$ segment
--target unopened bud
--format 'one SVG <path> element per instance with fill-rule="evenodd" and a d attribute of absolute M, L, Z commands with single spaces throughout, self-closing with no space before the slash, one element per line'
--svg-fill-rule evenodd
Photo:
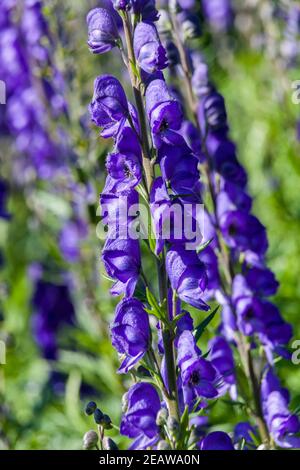
<path fill-rule="evenodd" d="M 127 393 L 125 393 L 122 398 L 122 413 L 126 413 L 126 412 L 128 408 L 128 402 Z"/>
<path fill-rule="evenodd" d="M 108 415 L 104 414 L 102 420 L 101 424 L 104 429 L 109 430 L 107 429 L 112 429 L 112 423 L 111 419 Z"/>
<path fill-rule="evenodd" d="M 119 450 L 117 445 L 116 444 L 112 439 L 108 437 L 104 437 L 103 442 L 102 440 L 103 445 L 103 449 L 106 450 Z"/>
<path fill-rule="evenodd" d="M 171 434 L 175 435 L 178 431 L 179 429 L 179 425 L 178 421 L 174 418 L 173 417 L 169 417 L 168 422 L 168 429 L 170 430 Z"/>
<path fill-rule="evenodd" d="M 86 405 L 85 410 L 86 415 L 90 416 L 91 415 L 94 413 L 97 407 L 97 404 L 93 401 L 91 401 Z"/>
<path fill-rule="evenodd" d="M 89 450 L 95 448 L 98 442 L 98 435 L 95 431 L 91 430 L 84 434 L 83 441 L 83 447 L 85 450 Z"/>
<path fill-rule="evenodd" d="M 98 407 L 94 412 L 94 419 L 97 425 L 98 424 L 102 424 L 102 422 L 104 415 L 100 409 Z"/>

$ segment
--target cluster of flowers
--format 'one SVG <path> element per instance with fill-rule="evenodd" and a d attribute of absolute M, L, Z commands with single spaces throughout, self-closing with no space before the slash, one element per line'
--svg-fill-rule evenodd
<path fill-rule="evenodd" d="M 287 447 L 300 445 L 296 434 L 300 428 L 300 421 L 288 409 L 288 394 L 281 387 L 273 369 L 273 354 L 286 355 L 285 347 L 292 335 L 290 326 L 284 322 L 277 308 L 265 298 L 276 293 L 278 284 L 273 274 L 265 265 L 265 254 L 268 246 L 265 228 L 251 212 L 251 199 L 246 192 L 247 175 L 237 159 L 235 145 L 230 141 L 224 100 L 209 81 L 207 67 L 200 55 L 185 46 L 186 35 L 181 33 L 182 13 L 189 13 L 196 2 L 163 2 L 166 9 L 162 16 L 172 28 L 160 27 L 169 38 L 159 36 L 155 23 L 159 17 L 154 1 L 143 2 L 123 0 L 93 10 L 87 15 L 89 48 L 95 55 L 118 47 L 128 68 L 137 107 L 128 101 L 122 85 L 114 76 L 102 75 L 95 80 L 94 94 L 90 109 L 93 122 L 101 128 L 101 137 L 114 139 L 114 149 L 107 157 L 106 166 L 108 174 L 101 198 L 104 219 L 108 228 L 108 235 L 102 251 L 102 257 L 107 273 L 115 281 L 110 293 L 124 296 L 118 305 L 111 329 L 112 342 L 122 360 L 119 373 L 135 372 L 139 363 L 159 386 L 161 395 L 151 383 L 137 382 L 124 397 L 124 411 L 120 429 L 121 433 L 135 439 L 131 448 L 175 448 L 232 449 L 243 441 L 247 448 L 256 447 L 253 438 L 258 430 L 249 423 L 241 423 L 236 427 L 233 442 L 227 434 L 220 431 L 209 433 L 207 413 L 209 400 L 224 395 L 228 390 L 234 401 L 238 396 L 238 379 L 235 369 L 233 351 L 240 353 L 256 407 L 250 414 L 255 418 L 263 444 Z M 143 271 L 139 240 L 129 236 L 130 228 L 136 224 L 136 215 L 129 212 L 123 213 L 122 198 L 126 196 L 129 206 L 137 203 L 139 196 L 146 200 L 152 217 L 152 229 L 157 243 L 147 245 L 157 262 L 160 299 L 156 299 Z M 166 240 L 163 228 L 168 222 L 173 229 L 182 221 L 175 218 L 167 220 L 174 202 L 193 213 L 195 227 L 200 225 L 194 206 L 202 201 L 202 195 L 207 192 L 212 200 L 213 212 L 205 212 L 205 238 L 197 250 L 187 249 L 187 239 L 175 237 L 172 231 Z M 222 321 L 220 333 L 208 343 L 209 353 L 204 356 L 196 344 L 208 319 L 195 328 L 190 313 L 182 309 L 182 302 L 204 312 L 210 308 L 207 302 L 214 298 L 222 305 Z M 178 93 L 168 86 L 162 71 L 167 67 L 167 51 L 164 47 L 168 39 L 172 41 L 178 57 L 179 78 L 184 75 L 194 123 L 190 122 Z M 258 376 L 253 366 L 253 353 L 262 344 L 269 364 L 265 363 Z M 139 281 L 145 287 L 142 299 L 136 286 Z M 151 314 L 159 319 L 155 329 L 151 328 Z M 206 180 L 200 183 L 199 167 L 203 169 Z M 128 237 L 120 236 L 126 226 Z M 123 46 L 123 37 L 126 41 L 127 55 Z"/>

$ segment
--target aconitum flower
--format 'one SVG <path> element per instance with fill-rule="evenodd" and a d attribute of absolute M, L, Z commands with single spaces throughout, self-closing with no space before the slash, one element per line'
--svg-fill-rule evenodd
<path fill-rule="evenodd" d="M 111 337 L 113 345 L 119 353 L 125 355 L 125 357 L 119 369 L 119 373 L 126 373 L 144 356 L 148 349 L 150 341 L 150 332 L 149 317 L 142 303 L 138 300 L 134 298 L 123 299 L 117 306 L 115 318 L 111 326 Z"/>
<path fill-rule="evenodd" d="M 135 439 L 129 450 L 141 449 L 145 449 L 156 444 L 159 438 L 159 430 L 156 422 L 156 418 L 161 406 L 159 395 L 153 385 L 146 383 L 137 383 L 130 388 L 123 400 L 126 405 L 126 409 L 122 418 L 120 429 L 121 434 Z"/>
<path fill-rule="evenodd" d="M 229 27 L 232 21 L 232 17 L 231 0 L 202 0 L 202 6 L 204 14 L 208 21 L 212 29 L 217 32 L 222 32 L 226 31 Z"/>
<path fill-rule="evenodd" d="M 136 14 L 141 15 L 142 20 L 152 22 L 157 21 L 159 16 L 155 6 L 155 0 L 131 0 L 131 3 L 133 8 L 133 12 Z"/>
<path fill-rule="evenodd" d="M 119 81 L 115 77 L 108 75 L 103 75 L 96 78 L 94 85 L 94 92 L 93 99 L 89 107 L 92 121 L 98 126 L 103 128 L 101 135 L 104 137 L 111 137 L 117 135 L 125 124 L 126 121 L 129 114 L 129 109 L 127 99 L 123 88 Z"/>
<path fill-rule="evenodd" d="M 124 127 L 121 133 L 114 149 L 112 153 L 108 154 L 106 162 L 106 169 L 111 178 L 110 187 L 110 191 L 117 193 L 130 190 L 139 184 L 142 178 L 142 166 L 140 145 L 134 131 L 129 127 Z"/>
<path fill-rule="evenodd" d="M 209 433 L 201 442 L 200 445 L 200 450 L 235 450 L 229 435 L 224 432 L 218 431 L 217 431 Z"/>
<path fill-rule="evenodd" d="M 202 300 L 203 294 L 207 285 L 207 276 L 204 264 L 200 260 L 196 252 L 191 250 L 187 250 L 179 244 L 174 245 L 169 250 L 166 257 L 166 267 L 172 288 L 177 294 L 181 300 L 201 310 L 209 310 L 209 306 Z"/>
<path fill-rule="evenodd" d="M 146 109 L 150 123 L 151 130 L 156 148 L 160 147 L 163 141 L 168 142 L 176 143 L 177 141 L 181 142 L 182 137 L 173 131 L 179 130 L 181 126 L 183 115 L 182 108 L 180 104 L 171 94 L 164 80 L 162 79 L 156 79 L 150 82 L 146 90 Z M 177 135 L 180 137 L 176 139 Z"/>
<path fill-rule="evenodd" d="M 134 36 L 134 50 L 136 59 L 140 67 L 149 74 L 154 73 L 155 71 L 164 69 L 167 65 L 167 61 L 166 52 L 160 41 L 156 28 L 153 24 L 145 22 L 140 22 L 135 29 Z"/>
<path fill-rule="evenodd" d="M 227 126 L 227 114 L 225 106 L 224 98 L 217 92 L 213 90 L 203 98 L 200 102 L 198 112 L 198 116 L 201 127 L 202 133 L 204 136 L 207 130 L 216 130 L 228 127 Z"/>
<path fill-rule="evenodd" d="M 278 379 L 272 369 L 270 369 L 264 374 L 261 385 L 261 397 L 262 407 L 266 423 L 270 433 L 275 442 L 279 447 L 286 448 L 300 448 L 300 438 L 298 435 L 300 431 L 300 422 L 298 416 L 297 416 L 289 411 L 289 393 L 287 389 L 282 388 Z"/>
<path fill-rule="evenodd" d="M 36 284 L 32 300 L 33 309 L 32 324 L 34 337 L 45 358 L 51 360 L 56 359 L 58 347 L 57 340 L 57 334 L 62 326 L 73 323 L 75 317 L 75 313 L 72 301 L 70 295 L 69 287 L 65 284 L 60 285 L 47 282 L 39 279 Z"/>
<path fill-rule="evenodd" d="M 91 52 L 95 54 L 102 54 L 109 51 L 116 46 L 118 41 L 119 37 L 118 29 L 113 16 L 109 11 L 103 8 L 95 8 L 89 12 L 87 16 L 88 32 L 88 44 Z"/>
<path fill-rule="evenodd" d="M 111 295 L 118 295 L 125 294 L 126 297 L 132 297 L 139 277 L 141 261 L 140 252 L 139 241 L 131 238 L 124 239 L 108 237 L 103 248 L 102 255 L 102 259 L 106 270 L 109 276 L 117 281 L 113 286 L 111 290 Z"/>
<path fill-rule="evenodd" d="M 248 450 L 255 449 L 255 445 L 252 436 L 257 436 L 257 429 L 251 425 L 247 422 L 240 422 L 235 426 L 234 433 L 234 443 L 238 445 L 243 444 L 243 448 L 244 450 Z"/>
<path fill-rule="evenodd" d="M 219 395 L 223 395 L 228 389 L 234 398 L 236 398 L 236 385 L 234 358 L 231 348 L 226 340 L 219 336 L 217 336 L 208 342 L 208 349 L 210 350 L 209 357 L 210 362 L 214 366 L 218 373 L 217 378 Z"/>
<path fill-rule="evenodd" d="M 218 395 L 215 384 L 215 381 L 217 374 L 215 369 L 210 362 L 202 358 L 200 349 L 196 346 L 194 336 L 190 331 L 186 330 L 180 336 L 178 340 L 177 349 L 178 364 L 180 371 L 183 386 L 192 389 L 199 397 L 212 398 Z"/>
<path fill-rule="evenodd" d="M 131 5 L 131 0 L 112 0 L 113 5 L 116 10 L 121 10 L 125 11 L 130 9 Z"/>
<path fill-rule="evenodd" d="M 268 247 L 268 242 L 265 228 L 255 216 L 238 210 L 226 212 L 223 216 L 220 221 L 221 230 L 225 241 L 231 247 L 243 252 L 250 251 L 260 256 L 264 255 Z"/>

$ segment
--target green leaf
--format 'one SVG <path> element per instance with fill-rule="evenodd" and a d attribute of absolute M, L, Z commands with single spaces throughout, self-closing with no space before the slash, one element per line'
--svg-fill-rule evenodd
<path fill-rule="evenodd" d="M 212 242 L 213 238 L 211 238 L 211 239 L 202 244 L 196 249 L 198 255 L 200 253 Z"/>
<path fill-rule="evenodd" d="M 198 342 L 198 341 L 207 327 L 211 322 L 214 318 L 219 308 L 219 306 L 217 306 L 210 315 L 207 316 L 197 327 L 194 331 L 194 333 L 195 341 Z"/>
<path fill-rule="evenodd" d="M 162 321 L 166 322 L 163 307 L 160 306 L 157 301 L 156 298 L 147 286 L 146 290 L 146 293 L 147 301 L 151 308 L 152 309 L 144 309 L 148 312 L 146 313 L 152 314 Z"/>

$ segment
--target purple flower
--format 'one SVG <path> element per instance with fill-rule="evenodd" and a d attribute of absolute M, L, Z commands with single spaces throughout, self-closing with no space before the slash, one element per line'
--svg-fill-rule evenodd
<path fill-rule="evenodd" d="M 227 390 L 230 390 L 231 394 L 236 397 L 236 389 L 235 368 L 233 354 L 231 348 L 228 343 L 224 338 L 218 336 L 209 341 L 208 346 L 209 351 L 210 349 L 209 359 L 212 365 L 214 366 L 218 373 L 217 377 L 218 385 L 218 391 L 220 396 L 226 393 Z"/>
<path fill-rule="evenodd" d="M 129 109 L 126 96 L 121 84 L 115 77 L 108 75 L 103 75 L 96 78 L 94 85 L 94 92 L 93 99 L 90 105 L 91 120 L 98 126 L 104 128 L 101 134 L 104 137 L 109 137 L 116 136 L 124 126 L 129 114 Z"/>
<path fill-rule="evenodd" d="M 220 221 L 221 230 L 224 238 L 229 247 L 237 249 L 242 252 L 249 251 L 256 253 L 260 256 L 264 255 L 268 247 L 268 243 L 265 228 L 255 216 L 238 210 L 225 212 Z"/>
<path fill-rule="evenodd" d="M 286 448 L 300 448 L 300 439 L 297 435 L 300 431 L 300 422 L 298 417 L 289 411 L 289 393 L 287 389 L 282 388 L 278 379 L 271 368 L 264 374 L 261 385 L 261 399 L 264 416 L 270 433 L 275 442 L 279 447 Z"/>
<path fill-rule="evenodd" d="M 137 25 L 134 34 L 134 51 L 136 59 L 140 67 L 149 74 L 154 73 L 155 71 L 164 69 L 167 65 L 167 61 L 166 52 L 160 41 L 156 28 L 152 23 L 142 22 Z"/>
<path fill-rule="evenodd" d="M 257 430 L 251 425 L 247 422 L 240 422 L 235 426 L 234 433 L 234 443 L 239 445 L 243 443 L 243 448 L 244 450 L 248 450 L 255 449 L 256 446 L 255 446 L 252 435 L 256 436 L 257 434 Z"/>
<path fill-rule="evenodd" d="M 138 383 L 133 385 L 125 396 L 126 410 L 122 418 L 120 429 L 121 434 L 135 439 L 129 450 L 143 449 L 154 446 L 160 436 L 158 434 L 159 430 L 156 424 L 156 416 L 161 407 L 159 395 L 153 385 L 146 383 Z"/>
<path fill-rule="evenodd" d="M 70 295 L 69 287 L 65 284 L 60 285 L 38 280 L 36 284 L 32 300 L 33 309 L 32 324 L 34 337 L 45 358 L 51 360 L 56 359 L 58 347 L 57 340 L 57 335 L 60 329 L 63 325 L 72 324 L 74 320 L 75 313 L 72 301 Z"/>
<path fill-rule="evenodd" d="M 216 371 L 209 361 L 201 357 L 201 352 L 196 345 L 194 337 L 190 331 L 186 330 L 179 337 L 177 346 L 178 352 L 178 364 L 180 371 L 183 386 L 193 390 L 199 397 L 212 398 L 218 395 L 215 385 Z"/>
<path fill-rule="evenodd" d="M 248 269 L 244 275 L 245 276 L 245 280 L 249 288 L 256 296 L 271 296 L 276 294 L 279 284 L 275 277 L 274 273 L 266 267 L 255 267 L 255 266 Z"/>
<path fill-rule="evenodd" d="M 139 142 L 135 133 L 131 128 L 125 126 L 120 134 L 115 147 L 112 153 L 108 155 L 106 162 L 106 169 L 111 178 L 110 187 L 110 191 L 116 193 L 120 193 L 125 191 L 129 191 L 139 184 L 142 178 L 142 174 L 141 151 Z"/>
<path fill-rule="evenodd" d="M 143 21 L 148 21 L 152 22 L 157 21 L 159 16 L 157 11 L 155 7 L 155 0 L 131 0 L 133 11 L 136 14 L 141 15 Z"/>
<path fill-rule="evenodd" d="M 199 202 L 200 198 L 200 176 L 198 168 L 198 160 L 192 153 L 179 134 L 176 134 L 183 140 L 179 140 L 176 145 L 162 144 L 158 153 L 161 171 L 164 179 L 168 186 L 178 195 L 187 202 Z"/>
<path fill-rule="evenodd" d="M 150 122 L 151 131 L 153 136 L 154 142 L 157 148 L 161 145 L 163 141 L 176 143 L 182 139 L 180 135 L 173 132 L 180 129 L 183 117 L 182 108 L 180 104 L 171 94 L 164 80 L 162 79 L 156 79 L 150 82 L 146 90 L 146 109 Z"/>
<path fill-rule="evenodd" d="M 217 431 L 209 433 L 201 442 L 200 447 L 201 450 L 234 450 L 234 447 L 230 438 L 229 435 L 224 432 L 218 431 Z"/>
<path fill-rule="evenodd" d="M 227 129 L 227 115 L 224 98 L 220 94 L 213 90 L 209 94 L 204 97 L 200 102 L 198 112 L 198 116 L 203 136 L 209 130 L 215 131 L 221 129 Z"/>
<path fill-rule="evenodd" d="M 207 285 L 207 276 L 204 265 L 200 260 L 195 251 L 186 250 L 180 245 L 174 245 L 169 250 L 166 257 L 166 267 L 172 288 L 177 294 L 181 300 L 201 310 L 209 310 L 209 306 L 202 300 L 202 297 Z"/>
<path fill-rule="evenodd" d="M 88 32 L 88 44 L 91 52 L 95 54 L 102 54 L 109 51 L 116 46 L 118 41 L 119 37 L 118 29 L 112 13 L 106 9 L 102 8 L 95 8 L 89 12 L 87 16 Z"/>
<path fill-rule="evenodd" d="M 150 328 L 148 315 L 144 309 L 143 305 L 139 300 L 132 298 L 128 298 L 122 300 L 118 305 L 116 309 L 116 315 L 111 327 L 111 335 L 112 343 L 119 353 L 126 355 L 119 369 L 119 373 L 127 373 L 144 355 L 148 349 L 150 341 Z"/>
<path fill-rule="evenodd" d="M 77 220 L 75 221 L 68 221 L 63 227 L 60 233 L 59 238 L 59 246 L 62 253 L 64 257 L 67 261 L 72 263 L 78 261 L 80 257 L 80 246 L 82 242 L 87 236 L 87 226 L 83 220 Z"/>
<path fill-rule="evenodd" d="M 112 0 L 114 8 L 117 10 L 125 11 L 130 9 L 131 5 L 131 0 Z"/>
<path fill-rule="evenodd" d="M 187 120 L 183 121 L 180 129 L 179 132 L 194 155 L 200 160 L 202 160 L 201 149 L 201 138 L 197 129 L 192 123 L 191 121 Z"/>
<path fill-rule="evenodd" d="M 139 241 L 130 238 L 124 239 L 107 237 L 102 253 L 102 258 L 106 271 L 110 277 L 117 280 L 111 290 L 112 295 L 119 295 L 124 293 L 126 297 L 132 297 L 139 277 L 141 261 L 140 252 Z"/>
<path fill-rule="evenodd" d="M 208 21 L 212 29 L 217 32 L 223 32 L 227 30 L 231 24 L 232 20 L 232 16 L 231 1 L 229 0 L 203 0 L 202 2 L 203 10 L 204 14 Z"/>

